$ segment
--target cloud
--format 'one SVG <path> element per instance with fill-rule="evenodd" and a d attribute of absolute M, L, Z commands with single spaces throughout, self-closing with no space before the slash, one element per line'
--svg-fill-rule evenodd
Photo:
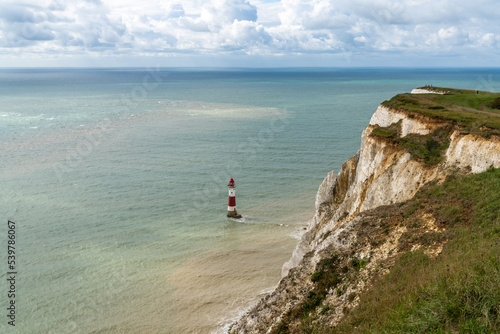
<path fill-rule="evenodd" d="M 200 19 L 212 27 L 219 28 L 226 25 L 234 23 L 236 21 L 257 21 L 257 8 L 245 0 L 212 0 L 203 5 L 201 11 Z"/>
<path fill-rule="evenodd" d="M 305 1 L 297 0 L 282 0 L 283 10 L 279 15 L 281 22 L 283 26 L 293 26 L 300 27 L 306 30 L 313 30 L 334 29 L 344 27 L 348 25 L 352 15 L 342 11 L 343 6 L 342 1 L 336 2 L 328 0 Z"/>
<path fill-rule="evenodd" d="M 271 36 L 266 31 L 264 27 L 252 21 L 243 20 L 245 21 L 236 20 L 231 24 L 225 26 L 221 32 L 220 37 L 221 40 L 217 44 L 222 46 L 226 50 L 243 50 L 253 54 L 254 52 L 266 49 L 273 40 Z"/>
<path fill-rule="evenodd" d="M 21 23 L 28 22 L 32 23 L 36 20 L 33 12 L 28 8 L 18 5 L 14 4 L 10 5 L 4 5 L 6 4 L 0 6 L 0 19 L 6 23 Z"/>
<path fill-rule="evenodd" d="M 16 4 L 9 5 L 5 4 L 0 7 L 0 29 L 3 33 L 3 37 L 0 41 L 0 47 L 27 47 L 36 44 L 37 41 L 45 41 L 54 40 L 56 37 L 49 25 L 49 21 L 54 21 L 54 17 L 48 13 L 42 8 L 35 5 L 31 6 L 24 6 Z"/>
<path fill-rule="evenodd" d="M 173 4 L 170 6 L 170 10 L 167 14 L 166 17 L 170 19 L 173 18 L 177 18 L 185 16 L 185 12 L 183 7 L 182 4 L 176 3 L 177 4 Z"/>
<path fill-rule="evenodd" d="M 21 5 L 12 3 L 4 5 L 0 19 L 0 27 L 6 37 L 2 47 L 25 47 L 32 46 L 39 50 L 42 42 L 52 41 L 52 43 L 43 43 L 43 47 L 49 52 L 60 51 L 66 47 L 74 47 L 79 46 L 86 50 L 109 48 L 126 45 L 130 39 L 123 24 L 118 20 L 113 20 L 108 17 L 109 10 L 100 0 L 83 0 L 85 1 L 66 3 L 54 2 L 44 7 L 39 6 L 34 3 Z M 74 51 L 74 48 L 69 48 L 68 52 Z"/>
<path fill-rule="evenodd" d="M 461 31 L 455 26 L 449 26 L 451 27 L 443 28 L 439 29 L 437 36 L 440 42 L 444 44 L 449 46 L 458 45 L 462 45 L 468 42 L 468 34 L 465 32 Z"/>
<path fill-rule="evenodd" d="M 451 55 L 481 50 L 490 54 L 499 53 L 500 27 L 496 22 L 500 14 L 500 9 L 495 0 L 480 0 L 473 2 L 462 0 L 400 0 L 268 0 L 144 0 L 140 2 L 133 0 L 53 0 L 44 3 L 36 0 L 26 0 L 22 4 L 17 2 L 3 3 L 0 7 L 0 46 L 4 53 L 37 53 L 81 54 L 106 52 L 118 55 L 155 55 L 160 53 L 179 54 L 227 54 L 231 52 L 256 55 L 313 54 L 383 54 L 388 52 L 403 55 L 409 53 L 434 54 L 445 51 Z"/>

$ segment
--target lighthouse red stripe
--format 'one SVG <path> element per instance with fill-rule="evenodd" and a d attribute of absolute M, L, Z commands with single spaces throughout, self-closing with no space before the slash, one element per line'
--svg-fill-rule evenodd
<path fill-rule="evenodd" d="M 228 206 L 236 206 L 235 201 L 235 197 L 229 197 L 228 202 Z"/>

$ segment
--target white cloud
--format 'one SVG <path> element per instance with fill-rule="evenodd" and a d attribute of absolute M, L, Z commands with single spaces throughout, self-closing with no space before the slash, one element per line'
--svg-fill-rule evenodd
<path fill-rule="evenodd" d="M 236 20 L 230 25 L 225 26 L 221 32 L 220 36 L 222 40 L 218 43 L 224 47 L 231 49 L 248 50 L 249 54 L 262 49 L 266 49 L 268 44 L 272 41 L 272 37 L 266 32 L 263 26 L 251 21 L 240 21 Z"/>
<path fill-rule="evenodd" d="M 412 52 L 434 54 L 441 52 L 456 54 L 481 50 L 490 54 L 498 53 L 500 30 L 497 20 L 500 14 L 500 9 L 495 0 L 460 1 L 442 0 L 371 0 L 196 0 L 144 0 L 140 2 L 133 0 L 26 0 L 22 4 L 12 1 L 0 5 L 0 52 L 5 55 L 36 54 L 81 54 L 104 52 L 123 56 L 165 53 L 174 54 L 227 54 L 232 52 L 256 55 L 289 54 L 343 54 L 347 52 L 373 54 L 389 52 L 402 55 Z"/>
<path fill-rule="evenodd" d="M 185 12 L 183 7 L 182 4 L 180 4 L 176 3 L 178 4 L 173 4 L 170 6 L 170 10 L 167 15 L 167 18 L 177 18 L 185 16 Z"/>
<path fill-rule="evenodd" d="M 478 44 L 483 46 L 486 47 L 491 47 L 497 45 L 500 40 L 500 35 L 496 35 L 492 33 L 487 33 L 477 36 L 475 36 L 475 38 L 478 42 Z"/>
<path fill-rule="evenodd" d="M 38 52 L 42 43 L 47 52 L 60 51 L 68 46 L 68 53 L 76 47 L 80 47 L 84 50 L 89 50 L 122 47 L 130 43 L 133 37 L 129 35 L 120 20 L 114 20 L 109 17 L 109 9 L 98 0 L 87 0 L 73 3 L 54 2 L 40 7 L 34 2 L 30 4 L 18 5 L 13 3 L 4 5 L 0 19 L 0 29 L 6 33 L 7 39 L 2 43 L 2 47 L 23 47 L 29 50 L 29 46 L 35 46 Z"/>
<path fill-rule="evenodd" d="M 364 36 L 357 36 L 359 37 L 355 37 L 354 39 L 356 42 L 365 43 L 367 42 L 367 38 Z"/>
<path fill-rule="evenodd" d="M 349 24 L 351 16 L 349 13 L 342 11 L 342 8 L 349 8 L 347 7 L 342 7 L 343 3 L 348 4 L 348 2 L 341 1 L 319 0 L 310 1 L 294 0 L 282 0 L 282 4 L 284 9 L 280 16 L 281 21 L 284 26 L 299 26 L 307 30 L 313 30 L 332 29 L 344 27 Z"/>
<path fill-rule="evenodd" d="M 257 21 L 257 8 L 245 0 L 211 0 L 202 6 L 200 19 L 205 22 L 210 26 L 215 27 L 221 27 L 228 24 L 232 24 L 235 20 L 242 21 Z"/>
<path fill-rule="evenodd" d="M 458 45 L 462 45 L 466 43 L 468 40 L 468 34 L 464 32 L 459 30 L 456 26 L 450 26 L 452 27 L 442 28 L 440 29 L 437 34 L 439 41 L 440 42 L 448 46 Z"/>

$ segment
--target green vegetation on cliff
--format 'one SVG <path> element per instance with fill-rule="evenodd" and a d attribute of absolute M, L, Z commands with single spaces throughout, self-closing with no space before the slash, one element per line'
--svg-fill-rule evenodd
<path fill-rule="evenodd" d="M 449 144 L 449 136 L 453 129 L 457 129 L 463 134 L 476 134 L 488 138 L 493 134 L 500 135 L 500 93 L 433 87 L 424 87 L 428 90 L 436 91 L 436 94 L 398 94 L 391 99 L 382 103 L 386 107 L 404 112 L 410 119 L 415 117 L 419 114 L 444 122 L 439 128 L 427 135 L 410 134 L 401 138 L 401 122 L 395 123 L 388 127 L 377 127 L 373 129 L 372 135 L 391 141 L 409 152 L 413 158 L 422 161 L 428 165 L 435 165 L 442 161 L 442 157 Z"/>
<path fill-rule="evenodd" d="M 500 134 L 500 112 L 499 105 L 500 93 L 433 87 L 421 87 L 424 89 L 431 90 L 435 90 L 437 94 L 412 94 L 408 93 L 396 95 L 388 101 L 384 101 L 383 105 L 392 109 L 401 110 L 410 112 L 410 118 L 412 112 L 419 113 L 434 118 L 446 120 L 451 120 L 461 127 L 464 132 L 476 133 L 488 136 L 492 133 Z M 444 94 L 438 94 L 438 92 L 444 92 Z"/>
<path fill-rule="evenodd" d="M 353 257 L 349 254 L 334 254 L 324 258 L 317 263 L 315 271 L 309 276 L 311 284 L 302 301 L 291 308 L 281 319 L 273 334 L 298 333 L 302 334 L 393 333 L 500 333 L 500 169 L 491 168 L 485 172 L 472 175 L 452 175 L 441 185 L 428 185 L 421 189 L 414 198 L 406 202 L 377 208 L 364 215 L 359 222 L 359 228 L 354 227 L 350 233 L 355 233 L 359 242 L 364 243 L 369 242 L 374 248 L 384 244 L 396 229 L 406 231 L 398 238 L 393 263 L 381 261 L 375 269 L 376 275 L 364 291 L 344 291 L 350 282 L 356 282 L 367 264 L 367 260 Z M 330 294 L 335 294 L 344 300 L 343 311 L 328 303 Z M 340 310 L 344 315 L 334 328 L 329 323 Z M 356 307 L 350 309 L 347 304 L 360 297 Z M 437 246 L 442 245 L 442 252 L 428 252 Z M 434 217 L 433 226 L 429 226 L 425 217 Z M 389 273 L 384 274 L 386 268 L 390 268 Z"/>
<path fill-rule="evenodd" d="M 444 126 L 427 135 L 410 134 L 404 137 L 400 137 L 400 121 L 387 127 L 378 127 L 373 129 L 372 134 L 376 136 L 384 138 L 398 144 L 402 148 L 408 150 L 414 159 L 422 160 L 426 165 L 435 165 L 442 161 L 443 155 L 449 145 L 449 136 L 451 132 L 451 126 Z"/>
<path fill-rule="evenodd" d="M 436 237 L 448 239 L 441 253 L 434 260 L 421 251 L 407 251 L 400 254 L 389 274 L 379 277 L 369 289 L 361 297 L 359 306 L 350 312 L 341 324 L 335 328 L 316 327 L 311 329 L 310 333 L 500 333 L 500 169 L 490 169 L 480 174 L 449 178 L 444 184 L 426 187 L 405 205 L 408 215 L 404 220 L 412 224 L 418 224 L 418 219 L 412 222 L 412 218 L 423 212 L 432 213 L 436 218 L 438 225 L 446 230 L 445 234 L 429 233 L 425 236 L 430 244 Z M 411 229 L 407 233 L 407 242 L 411 245 L 413 241 Z"/>

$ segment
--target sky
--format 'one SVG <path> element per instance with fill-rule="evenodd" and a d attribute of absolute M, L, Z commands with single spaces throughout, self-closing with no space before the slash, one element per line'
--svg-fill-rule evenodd
<path fill-rule="evenodd" d="M 394 66 L 416 67 L 500 67 L 500 0 L 370 0 L 102 0 L 0 0 L 0 67 L 128 67 L 154 66 L 177 67 L 386 67 Z"/>

